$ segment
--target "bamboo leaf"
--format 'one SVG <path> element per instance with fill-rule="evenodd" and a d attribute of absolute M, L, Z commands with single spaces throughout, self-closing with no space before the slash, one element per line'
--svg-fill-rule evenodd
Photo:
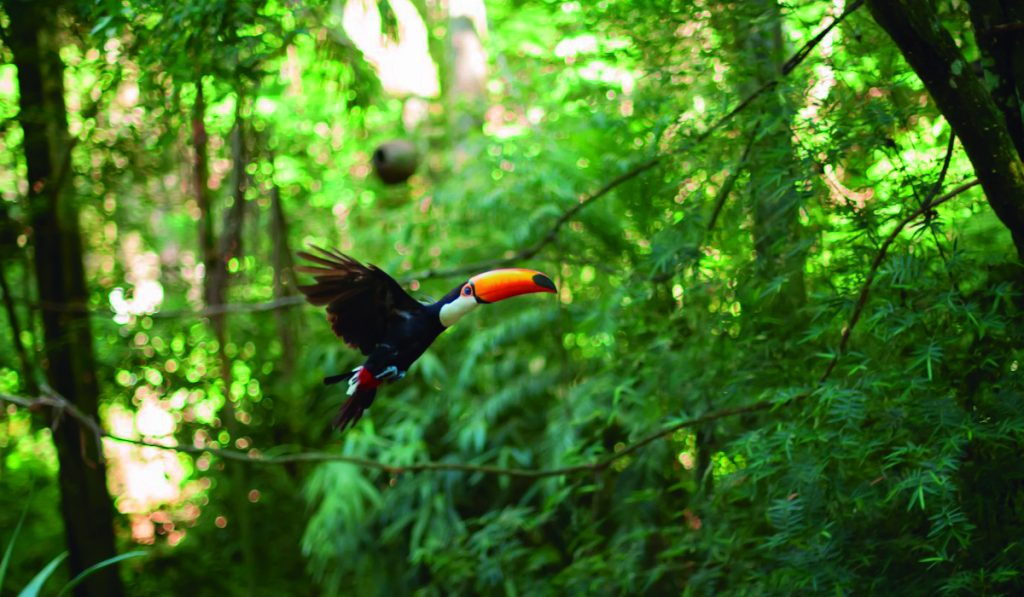
<path fill-rule="evenodd" d="M 64 552 L 53 559 L 30 581 L 20 593 L 18 597 L 37 597 L 43 586 L 56 569 L 68 555 L 68 552 Z"/>
<path fill-rule="evenodd" d="M 58 597 L 62 597 L 67 594 L 75 587 L 94 573 L 106 567 L 114 565 L 122 561 L 133 558 L 142 557 L 148 555 L 146 551 L 132 551 L 109 558 L 93 565 L 80 573 L 73 579 L 66 584 L 58 594 Z"/>
<path fill-rule="evenodd" d="M 3 558 L 0 562 L 0 590 L 2 590 L 5 578 L 13 552 L 17 537 L 19 535 L 31 503 L 31 496 L 26 502 L 18 521 L 5 549 Z"/>

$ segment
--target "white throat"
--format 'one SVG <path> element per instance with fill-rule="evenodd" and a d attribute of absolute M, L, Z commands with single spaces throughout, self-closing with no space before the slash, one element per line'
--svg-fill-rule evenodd
<path fill-rule="evenodd" d="M 453 325 L 466 314 L 478 306 L 476 299 L 472 296 L 460 295 L 456 300 L 442 306 L 440 310 L 440 320 L 442 325 L 447 328 Z"/>

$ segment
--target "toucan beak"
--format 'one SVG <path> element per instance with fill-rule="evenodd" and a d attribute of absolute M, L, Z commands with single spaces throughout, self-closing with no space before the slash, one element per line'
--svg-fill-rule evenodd
<path fill-rule="evenodd" d="M 473 277 L 469 281 L 478 302 L 483 303 L 497 302 L 508 298 L 523 294 L 541 292 L 556 293 L 556 286 L 549 277 L 540 272 L 527 269 L 499 269 L 483 273 Z"/>

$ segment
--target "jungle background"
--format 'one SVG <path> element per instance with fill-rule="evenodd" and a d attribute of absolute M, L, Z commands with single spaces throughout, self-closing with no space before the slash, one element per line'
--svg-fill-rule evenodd
<path fill-rule="evenodd" d="M 602 1 L 312 0 L 3 0 L 0 4 L 0 542 L 0 593 L 13 596 L 49 570 L 42 594 L 54 594 L 82 570 L 122 553 L 72 589 L 75 595 L 676 594 L 1021 594 L 1023 569 L 1024 281 L 1024 5 L 1013 0 Z M 296 291 L 295 252 L 313 244 L 335 247 L 389 272 L 420 297 L 438 297 L 473 273 L 504 265 L 538 268 L 556 279 L 558 297 L 534 295 L 479 310 L 441 337 L 401 383 L 386 387 L 358 426 L 339 436 L 328 425 L 344 391 L 320 380 L 360 363 Z M 422 159 L 411 179 L 386 186 L 373 171 L 374 150 L 396 139 L 412 141 Z"/>

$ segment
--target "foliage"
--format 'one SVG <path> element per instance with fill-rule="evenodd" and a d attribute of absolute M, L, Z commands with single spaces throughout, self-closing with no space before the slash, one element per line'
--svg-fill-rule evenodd
<path fill-rule="evenodd" d="M 99 570 L 127 559 L 147 555 L 142 551 L 135 551 L 122 554 L 95 564 L 85 570 L 66 583 L 58 593 L 58 597 L 63 597 L 90 575 Z M 68 553 L 64 552 L 53 559 L 41 570 L 32 579 L 19 593 L 19 597 L 36 597 L 63 560 L 67 557 Z M 31 501 L 31 496 L 25 506 L 12 535 L 8 541 L 0 567 L 0 588 L 4 587 L 3 583 L 18 536 L 20 532 Z"/>
<path fill-rule="evenodd" d="M 311 448 L 403 466 L 427 461 L 544 469 L 594 462 L 691 416 L 768 401 L 775 406 L 680 429 L 598 471 L 537 479 L 457 471 L 394 474 L 344 463 L 250 466 L 204 454 L 170 457 L 107 442 L 123 548 L 150 542 L 149 556 L 121 566 L 135 594 L 556 594 L 771 593 L 1014 594 L 1023 586 L 1021 446 L 1024 415 L 1022 277 L 1009 235 L 976 187 L 940 205 L 897 235 L 873 277 L 865 304 L 857 303 L 884 241 L 902 218 L 976 174 L 958 143 L 948 155 L 951 130 L 899 53 L 866 11 L 856 11 L 785 78 L 777 67 L 834 17 L 834 2 L 791 4 L 642 1 L 489 3 L 487 110 L 480 128 L 460 133 L 458 97 L 428 98 L 428 120 L 406 130 L 401 115 L 410 99 L 385 96 L 364 56 L 341 31 L 341 3 L 119 1 L 67 5 L 64 52 L 76 191 L 82 220 L 104 423 L 117 434 L 270 455 Z M 506 257 L 542 242 L 542 251 L 517 264 L 551 273 L 560 289 L 556 303 L 529 297 L 481 309 L 444 334 L 401 383 L 386 387 L 358 426 L 339 437 L 327 425 L 343 393 L 319 380 L 358 365 L 358 355 L 335 341 L 316 308 L 285 309 L 293 280 L 287 255 L 311 242 L 335 246 L 391 272 L 422 296 L 439 297 L 462 279 L 429 272 Z M 18 232 L 0 246 L 0 260 L 23 330 L 0 324 L 0 346 L 26 345 L 36 368 L 26 372 L 13 349 L 0 351 L 0 392 L 30 394 L 41 349 L 27 216 L 14 69 L 0 47 L 0 212 Z M 0 528 L 14 528 L 24 490 L 40 479 L 24 527 L 31 546 L 13 554 L 10 578 L 20 587 L 60 549 L 60 517 L 48 420 L 9 408 L 0 424 Z M 201 316 L 206 276 L 200 226 L 211 221 L 218 239 L 231 237 L 230 207 L 244 201 L 240 240 L 224 253 L 229 305 L 275 302 L 269 309 L 228 311 L 225 339 Z M 378 141 L 413 136 L 429 156 L 407 187 L 384 187 L 366 166 Z M 211 210 L 201 211 L 193 185 L 198 87 L 204 91 Z M 162 461 L 174 492 L 138 498 L 123 462 Z M 942 1 L 940 15 L 966 53 L 978 55 L 963 3 Z M 449 33 L 434 3 L 416 3 L 436 58 Z M 595 198 L 600 188 L 653 159 L 658 163 Z M 582 200 L 587 202 L 548 242 L 547 233 Z M 772 79 L 778 81 L 734 115 L 739 103 Z M 380 13 L 396 19 L 398 2 L 381 3 Z"/>

